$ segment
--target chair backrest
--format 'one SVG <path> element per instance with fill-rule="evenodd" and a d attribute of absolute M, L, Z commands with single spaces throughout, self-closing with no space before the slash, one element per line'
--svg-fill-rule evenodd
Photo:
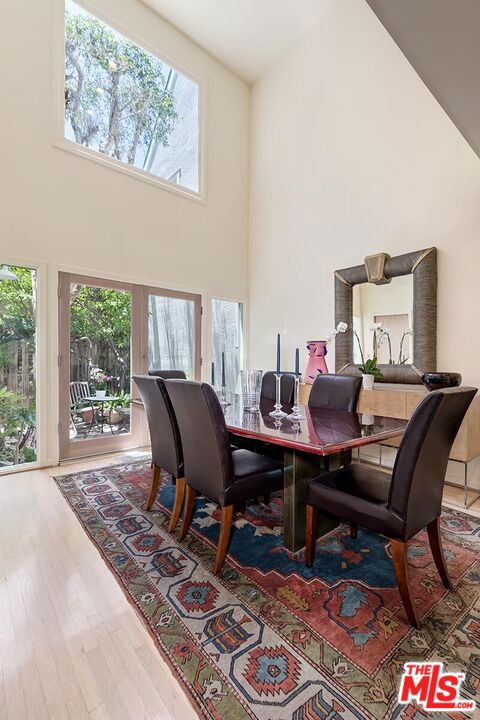
<path fill-rule="evenodd" d="M 88 382 L 84 381 L 74 381 L 70 383 L 69 393 L 70 391 L 70 403 L 72 407 L 79 405 L 84 399 L 90 396 L 90 391 Z"/>
<path fill-rule="evenodd" d="M 162 378 L 143 376 L 133 376 L 145 408 L 150 435 L 152 452 L 152 460 L 155 465 L 162 468 L 175 477 L 179 477 L 183 472 L 183 456 L 181 440 L 176 417 L 165 386 L 165 382 Z"/>
<path fill-rule="evenodd" d="M 322 374 L 317 374 L 311 389 L 308 403 L 309 407 L 328 408 L 334 410 L 344 410 L 352 412 L 356 410 L 359 393 L 361 388 L 362 378 L 348 375 Z"/>
<path fill-rule="evenodd" d="M 165 379 L 186 379 L 186 373 L 182 370 L 150 370 L 147 375 L 158 377 Z"/>
<path fill-rule="evenodd" d="M 214 501 L 223 504 L 224 492 L 233 482 L 233 471 L 232 454 L 224 416 L 218 397 L 212 387 L 205 383 L 177 380 L 167 380 L 165 384 L 176 415 L 182 440 L 187 483 L 199 492 Z"/>
<path fill-rule="evenodd" d="M 266 400 L 275 402 L 276 398 L 276 373 L 273 371 L 268 371 L 263 374 L 261 389 L 261 400 L 264 401 Z M 294 391 L 295 375 L 292 373 L 282 373 L 280 390 L 281 394 L 281 404 L 293 404 Z"/>
<path fill-rule="evenodd" d="M 388 504 L 389 510 L 405 521 L 407 537 L 411 537 L 441 514 L 441 505 L 444 481 L 448 460 L 452 446 L 465 415 L 477 391 L 477 388 L 461 387 L 434 391 L 427 395 L 416 409 L 408 424 L 397 453 L 393 471 Z"/>

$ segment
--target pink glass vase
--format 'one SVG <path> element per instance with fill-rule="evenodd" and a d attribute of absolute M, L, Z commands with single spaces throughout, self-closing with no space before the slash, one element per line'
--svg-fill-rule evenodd
<path fill-rule="evenodd" d="M 304 380 L 305 384 L 313 384 L 314 380 L 318 373 L 325 374 L 329 373 L 325 358 L 327 351 L 327 345 L 326 341 L 322 340 L 320 341 L 308 341 L 306 346 L 309 353 L 309 358 L 305 373 Z"/>

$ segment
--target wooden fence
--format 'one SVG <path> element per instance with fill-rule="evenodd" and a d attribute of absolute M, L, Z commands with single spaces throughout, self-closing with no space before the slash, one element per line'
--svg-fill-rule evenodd
<path fill-rule="evenodd" d="M 21 398 L 22 405 L 26 408 L 35 400 L 35 343 L 34 339 L 28 340 L 23 339 L 9 341 L 0 346 L 0 387 L 5 387 L 19 398 Z"/>
<path fill-rule="evenodd" d="M 79 339 L 71 338 L 70 347 L 70 381 L 88 381 L 94 390 L 94 384 L 90 378 L 91 369 L 95 367 L 103 370 L 114 378 L 111 389 L 116 392 L 130 392 L 130 357 L 127 350 L 122 358 L 107 341 L 101 342 L 93 342 L 86 338 Z"/>

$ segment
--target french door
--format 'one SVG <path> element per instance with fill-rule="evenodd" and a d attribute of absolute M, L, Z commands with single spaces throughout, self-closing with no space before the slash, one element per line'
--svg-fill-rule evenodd
<path fill-rule="evenodd" d="M 143 409 L 130 401 L 139 397 L 132 375 L 145 373 L 148 369 L 182 369 L 190 379 L 200 378 L 201 298 L 196 295 L 60 272 L 59 285 L 59 327 L 60 407 L 59 411 L 60 459 L 84 457 L 149 444 Z"/>

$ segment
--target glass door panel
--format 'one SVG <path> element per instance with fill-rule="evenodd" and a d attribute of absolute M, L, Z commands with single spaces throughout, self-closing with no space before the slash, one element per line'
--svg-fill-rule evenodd
<path fill-rule="evenodd" d="M 30 268 L 15 266 L 0 266 L 0 467 L 16 466 L 36 461 L 37 457 L 36 359 L 36 271 Z"/>
<path fill-rule="evenodd" d="M 234 393 L 239 392 L 239 384 L 240 372 L 243 367 L 244 351 L 243 324 L 243 304 L 238 302 L 219 299 L 213 299 L 212 304 L 212 360 L 215 365 L 216 381 L 218 385 L 221 380 L 221 372 L 222 352 L 225 352 L 225 379 L 227 391 Z"/>
<path fill-rule="evenodd" d="M 133 447 L 135 443 L 130 400 L 131 396 L 131 376 L 134 371 L 135 360 L 132 341 L 134 335 L 139 336 L 134 306 L 136 295 L 135 286 L 62 274 L 60 298 L 61 318 L 60 327 L 61 365 L 61 424 L 62 446 L 61 457 L 78 457 L 125 447 Z"/>
<path fill-rule="evenodd" d="M 71 439 L 76 442 L 96 438 L 107 430 L 112 434 L 126 434 L 130 432 L 130 422 L 131 328 L 131 295 L 128 291 L 70 283 L 70 353 Z M 91 400 L 104 395 L 108 400 Z"/>
<path fill-rule="evenodd" d="M 146 302 L 148 319 L 147 338 L 148 349 L 146 355 L 149 370 L 183 370 L 186 374 L 188 379 L 198 379 L 200 374 L 200 337 L 201 305 L 200 296 L 169 291 L 154 290 L 150 288 L 146 290 Z"/>

